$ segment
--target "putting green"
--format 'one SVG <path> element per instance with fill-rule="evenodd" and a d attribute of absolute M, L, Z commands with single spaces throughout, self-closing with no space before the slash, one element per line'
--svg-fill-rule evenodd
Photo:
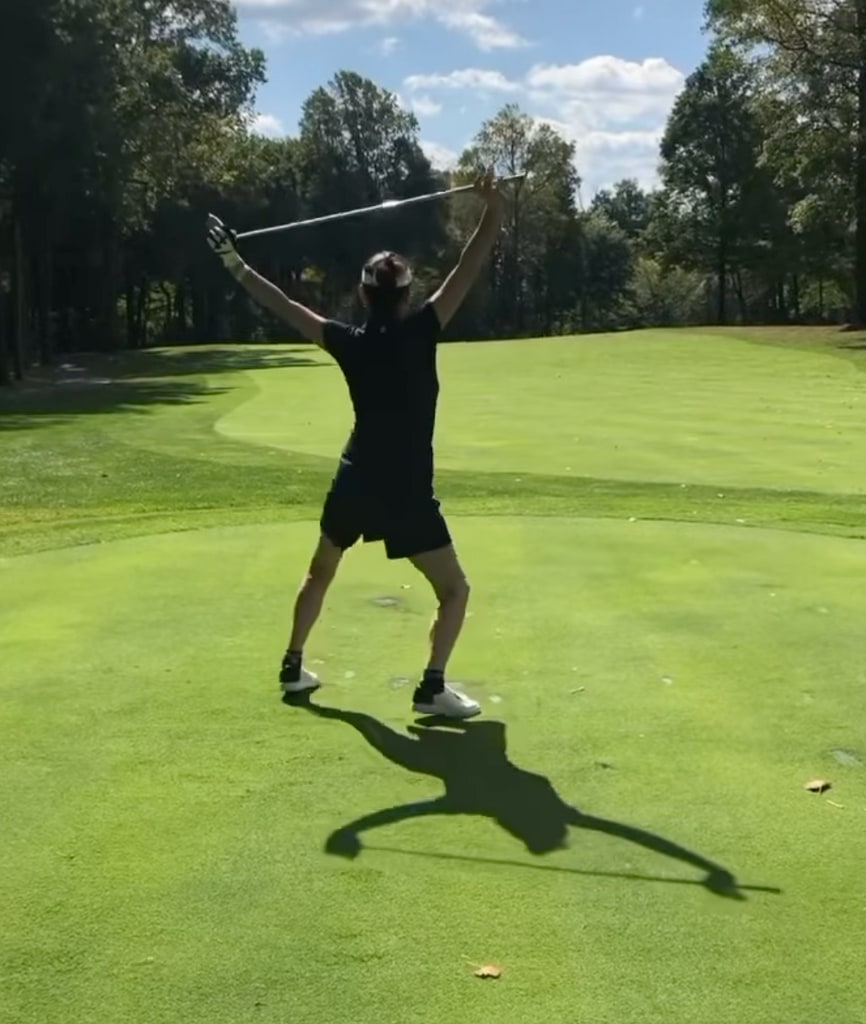
<path fill-rule="evenodd" d="M 438 432 L 438 460 L 443 469 L 555 474 L 565 476 L 857 493 L 866 492 L 866 400 L 861 369 L 825 353 L 748 344 L 744 341 L 682 332 L 643 332 L 626 336 L 442 346 L 440 357 L 442 393 Z M 351 426 L 351 408 L 338 368 L 252 370 L 258 393 L 223 416 L 217 423 L 218 432 L 235 440 L 335 459 Z"/>
<path fill-rule="evenodd" d="M 422 663 L 431 600 L 412 570 L 364 547 L 348 557 L 309 652 L 327 683 L 315 701 L 335 710 L 329 717 L 279 703 L 273 679 L 292 593 L 314 535 L 313 525 L 257 526 L 150 537 L 8 559 L 0 563 L 3 656 L 0 764 L 3 1021 L 141 1024 L 356 1021 L 365 1024 L 586 1021 L 622 1024 L 815 1024 L 863 1020 L 866 879 L 861 852 L 866 796 L 866 694 L 862 654 L 866 546 L 844 539 L 709 526 L 504 517 L 452 523 L 477 595 L 453 669 L 485 704 L 486 718 L 459 732 L 410 743 L 409 683 Z M 364 847 L 354 862 L 323 852 L 327 836 L 357 817 L 407 805 L 361 837 Z M 418 804 L 442 796 L 442 780 L 409 770 L 420 744 L 425 758 L 481 815 L 422 815 Z M 559 813 L 544 776 L 566 803 L 608 824 L 571 830 L 569 847 L 535 856 L 520 837 L 549 848 Z M 702 887 L 699 857 L 735 874 L 746 900 L 732 900 Z M 468 962 L 502 964 L 500 982 L 476 981 Z M 490 720 L 505 722 L 508 755 L 521 774 L 504 764 Z M 835 788 L 821 798 L 801 788 L 814 775 L 832 779 Z"/>

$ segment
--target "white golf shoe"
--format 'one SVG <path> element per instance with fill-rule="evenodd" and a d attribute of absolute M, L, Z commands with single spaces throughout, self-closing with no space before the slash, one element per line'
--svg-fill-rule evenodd
<path fill-rule="evenodd" d="M 416 690 L 413 702 L 413 711 L 419 714 L 457 719 L 466 719 L 476 716 L 481 713 L 481 705 L 447 685 L 441 691 L 430 695 L 424 694 L 422 689 Z"/>
<path fill-rule="evenodd" d="M 281 673 L 280 685 L 284 694 L 296 694 L 311 691 L 318 689 L 321 684 L 317 676 L 306 669 L 302 667 L 296 680 L 289 678 L 286 672 Z"/>

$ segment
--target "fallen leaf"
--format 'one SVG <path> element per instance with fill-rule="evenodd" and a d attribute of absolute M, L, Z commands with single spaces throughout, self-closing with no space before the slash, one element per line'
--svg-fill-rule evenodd
<path fill-rule="evenodd" d="M 809 791 L 820 794 L 830 789 L 832 784 L 828 780 L 816 779 L 807 783 L 804 788 Z"/>
<path fill-rule="evenodd" d="M 476 977 L 487 979 L 497 979 L 501 977 L 502 969 L 494 965 L 485 965 L 480 967 L 474 972 Z"/>

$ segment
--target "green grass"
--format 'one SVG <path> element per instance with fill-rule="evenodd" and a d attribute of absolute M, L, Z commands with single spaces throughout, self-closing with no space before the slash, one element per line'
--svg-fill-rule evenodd
<path fill-rule="evenodd" d="M 407 733 L 409 689 L 422 660 L 431 599 L 410 568 L 363 547 L 348 558 L 309 650 L 327 684 L 311 709 L 281 705 L 273 681 L 295 585 L 315 536 L 315 518 L 349 420 L 344 388 L 329 363 L 305 348 L 219 348 L 86 360 L 58 375 L 113 383 L 38 381 L 0 398 L 0 822 L 0 991 L 2 1024 L 297 1022 L 586 1024 L 861 1024 L 866 1018 L 861 952 L 866 936 L 862 835 L 866 816 L 866 680 L 862 652 L 866 566 L 866 433 L 861 419 L 862 337 L 831 332 L 730 331 L 456 346 L 442 349 L 441 494 L 474 586 L 473 609 L 453 669 L 487 713 L 463 732 Z M 325 852 L 327 836 L 363 816 L 377 815 L 354 860 Z M 704 885 L 713 864 L 737 877 L 739 900 Z M 501 963 L 500 982 L 475 980 L 470 963 Z M 801 789 L 815 775 L 835 783 L 823 797 Z M 570 819 L 568 846 L 552 850 Z"/>

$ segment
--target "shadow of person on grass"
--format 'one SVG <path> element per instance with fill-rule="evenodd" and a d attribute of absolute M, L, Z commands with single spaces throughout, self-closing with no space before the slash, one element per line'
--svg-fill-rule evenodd
<path fill-rule="evenodd" d="M 474 815 L 490 818 L 533 853 L 540 856 L 565 847 L 570 826 L 618 837 L 701 870 L 705 875 L 699 883 L 716 895 L 745 900 L 742 888 L 727 869 L 682 846 L 637 827 L 585 814 L 565 802 L 546 777 L 521 769 L 508 761 L 505 724 L 497 721 L 457 722 L 426 718 L 408 728 L 409 737 L 395 731 L 368 714 L 318 705 L 307 696 L 285 698 L 290 706 L 301 707 L 322 718 L 339 720 L 355 728 L 375 750 L 392 762 L 412 772 L 440 779 L 446 790 L 440 798 L 388 808 L 361 817 L 337 829 L 327 840 L 326 852 L 353 859 L 362 851 L 361 833 L 416 817 L 439 815 Z"/>

